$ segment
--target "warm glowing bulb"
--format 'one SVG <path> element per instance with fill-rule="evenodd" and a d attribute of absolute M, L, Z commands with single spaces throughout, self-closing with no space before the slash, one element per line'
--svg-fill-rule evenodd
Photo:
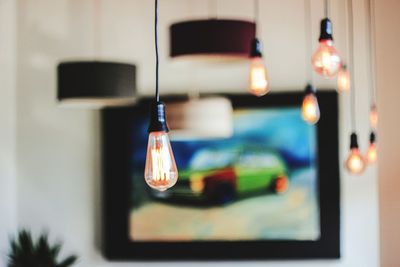
<path fill-rule="evenodd" d="M 311 124 L 313 124 L 317 123 L 320 117 L 320 112 L 317 98 L 316 98 L 315 94 L 311 93 L 307 93 L 309 94 L 306 94 L 303 100 L 302 107 L 302 118 L 307 122 Z"/>
<path fill-rule="evenodd" d="M 269 81 L 267 72 L 263 61 L 261 57 L 253 57 L 255 58 L 251 58 L 250 68 L 249 83 L 249 91 L 254 95 L 258 96 L 262 96 L 268 93 L 269 91 Z"/>
<path fill-rule="evenodd" d="M 168 135 L 166 132 L 161 131 L 157 132 L 150 132 L 149 136 L 145 168 L 145 180 L 148 185 L 152 188 L 160 191 L 164 191 L 169 188 L 173 186 L 177 181 L 178 176 L 178 172 L 177 168 L 171 147 Z"/>
<path fill-rule="evenodd" d="M 341 66 L 341 60 L 339 55 L 337 51 L 333 45 L 333 40 L 321 40 L 320 45 L 317 50 L 314 54 L 312 58 L 312 65 L 315 71 L 319 74 L 325 77 L 332 77 L 337 74 Z"/>
<path fill-rule="evenodd" d="M 338 88 L 339 92 L 347 91 L 350 90 L 350 75 L 346 67 L 344 65 L 340 70 L 338 74 L 337 81 Z"/>
<path fill-rule="evenodd" d="M 366 157 L 368 164 L 374 164 L 377 160 L 377 149 L 375 143 L 370 143 L 368 148 Z"/>
<path fill-rule="evenodd" d="M 369 117 L 370 121 L 371 128 L 376 129 L 378 124 L 378 114 L 377 109 L 375 105 L 374 104 L 371 108 Z"/>
<path fill-rule="evenodd" d="M 348 157 L 345 163 L 345 165 L 348 171 L 353 174 L 360 174 L 364 171 L 365 167 L 365 161 L 361 154 L 360 153 L 359 149 L 357 147 L 353 147 L 355 148 L 352 148 Z"/>

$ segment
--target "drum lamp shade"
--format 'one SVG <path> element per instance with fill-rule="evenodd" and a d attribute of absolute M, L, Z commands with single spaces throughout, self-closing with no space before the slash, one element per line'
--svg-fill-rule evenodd
<path fill-rule="evenodd" d="M 250 53 L 252 40 L 255 38 L 256 31 L 256 27 L 254 22 L 239 20 L 208 19 L 206 20 L 196 20 L 180 22 L 171 25 L 170 30 L 170 56 L 174 58 L 179 57 L 193 57 L 203 59 L 216 57 L 220 60 L 221 58 L 234 59 L 248 59 Z"/>
<path fill-rule="evenodd" d="M 72 106 L 95 107 L 117 106 L 130 104 L 135 102 L 136 96 L 136 69 L 135 65 L 114 62 L 92 61 L 75 61 L 73 62 L 63 62 L 58 65 L 57 73 L 58 77 L 58 99 L 62 105 Z"/>

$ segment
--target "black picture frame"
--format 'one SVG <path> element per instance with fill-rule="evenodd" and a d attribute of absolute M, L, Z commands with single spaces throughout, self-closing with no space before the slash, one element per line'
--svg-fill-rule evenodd
<path fill-rule="evenodd" d="M 147 114 L 151 99 L 144 99 L 135 107 L 113 108 L 102 110 L 103 156 L 103 253 L 108 260 L 134 260 L 138 261 L 151 260 L 156 261 L 167 260 L 248 260 L 283 259 L 340 259 L 340 199 L 338 137 L 338 99 L 336 91 L 323 91 L 318 94 L 321 113 L 321 117 L 317 125 L 318 153 L 318 194 L 320 209 L 320 239 L 313 241 L 276 241 L 272 240 L 260 241 L 204 241 L 182 242 L 134 242 L 130 240 L 128 231 L 130 202 L 130 142 L 129 134 L 132 130 L 131 119 L 135 114 Z M 301 106 L 303 94 L 299 93 L 271 93 L 264 97 L 259 98 L 249 95 L 237 95 L 225 94 L 232 102 L 234 108 L 245 107 L 276 107 Z"/>

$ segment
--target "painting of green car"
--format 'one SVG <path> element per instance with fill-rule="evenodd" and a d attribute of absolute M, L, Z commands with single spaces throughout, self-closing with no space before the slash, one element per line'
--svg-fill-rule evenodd
<path fill-rule="evenodd" d="M 172 191 L 170 196 L 177 200 L 193 199 L 202 200 L 215 204 L 225 204 L 244 197 L 266 193 L 284 193 L 289 187 L 288 171 L 284 160 L 275 152 L 261 149 L 253 150 L 246 150 L 242 149 L 232 150 L 214 150 L 207 148 L 199 151 L 194 155 L 189 165 L 189 170 L 181 171 L 179 180 L 175 187 Z"/>

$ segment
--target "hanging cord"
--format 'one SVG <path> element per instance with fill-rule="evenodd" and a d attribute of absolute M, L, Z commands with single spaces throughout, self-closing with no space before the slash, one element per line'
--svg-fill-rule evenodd
<path fill-rule="evenodd" d="M 156 88 L 155 97 L 157 102 L 161 101 L 160 100 L 159 89 L 159 58 L 158 39 L 158 0 L 155 0 L 155 29 L 154 27 L 155 35 L 155 43 L 156 61 Z"/>
<path fill-rule="evenodd" d="M 353 133 L 356 129 L 356 117 L 355 119 L 356 111 L 356 106 L 355 77 L 355 73 L 354 68 L 355 70 L 354 53 L 354 36 L 353 15 L 353 4 L 352 0 L 347 0 L 348 6 L 348 15 L 347 13 L 348 18 L 349 38 L 349 68 L 351 79 L 351 86 L 350 90 L 351 90 L 350 94 L 351 102 L 351 126 Z"/>
<path fill-rule="evenodd" d="M 345 40 L 345 47 L 346 59 L 345 63 L 347 66 L 350 62 L 349 63 L 350 57 L 349 46 L 349 26 L 348 9 L 348 5 L 345 5 L 345 14 L 344 19 L 345 35 L 346 39 Z"/>
<path fill-rule="evenodd" d="M 259 22 L 260 22 L 259 17 L 259 9 L 260 7 L 259 0 L 254 0 L 254 5 L 253 3 L 254 11 L 253 9 L 254 15 L 254 19 L 256 27 L 256 37 L 259 37 L 260 33 L 260 29 Z"/>
<path fill-rule="evenodd" d="M 367 0 L 366 9 L 367 9 L 368 23 L 368 29 L 367 39 L 369 55 L 370 75 L 370 83 L 371 81 L 370 90 L 370 96 L 371 106 L 375 104 L 377 95 L 377 91 L 376 68 L 376 51 L 375 42 L 376 38 L 375 33 L 375 14 L 374 10 L 375 10 L 374 0 Z"/>
<path fill-rule="evenodd" d="M 329 18 L 330 12 L 330 5 L 329 7 L 330 2 L 329 0 L 325 0 L 324 3 L 324 10 L 325 18 Z"/>
<path fill-rule="evenodd" d="M 312 71 L 310 63 L 310 61 L 312 50 L 312 41 L 311 43 L 312 38 L 312 34 L 311 15 L 311 1 L 309 0 L 304 0 L 304 10 L 305 8 L 304 16 L 305 36 L 305 64 L 305 75 L 307 79 L 308 82 L 313 83 L 313 78 Z"/>
<path fill-rule="evenodd" d="M 218 17 L 218 1 L 216 0 L 209 0 L 208 3 L 209 14 L 209 18 L 212 18 L 217 19 Z"/>
<path fill-rule="evenodd" d="M 94 9 L 93 16 L 93 45 L 94 57 L 97 58 L 101 56 L 100 54 L 101 42 L 100 29 L 100 25 L 101 9 L 100 0 L 93 0 L 93 5 Z"/>

